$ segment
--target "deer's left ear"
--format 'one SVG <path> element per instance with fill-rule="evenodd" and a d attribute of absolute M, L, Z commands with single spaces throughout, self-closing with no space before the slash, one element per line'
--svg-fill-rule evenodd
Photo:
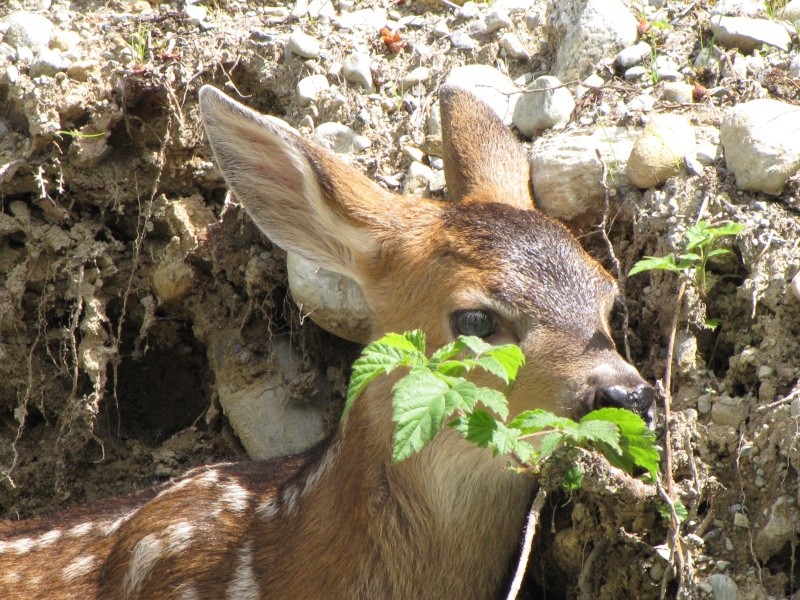
<path fill-rule="evenodd" d="M 474 201 L 500 202 L 524 209 L 534 208 L 530 188 L 530 168 L 526 152 L 511 132 L 487 104 L 465 89 L 446 83 L 439 91 L 442 118 L 445 177 L 450 196 L 456 200 L 468 199 Z"/>

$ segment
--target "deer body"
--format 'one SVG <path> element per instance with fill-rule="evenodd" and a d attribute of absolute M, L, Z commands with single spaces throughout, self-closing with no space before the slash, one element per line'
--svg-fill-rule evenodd
<path fill-rule="evenodd" d="M 455 431 L 444 431 L 426 449 L 399 464 L 391 464 L 391 378 L 373 382 L 327 445 L 305 454 L 271 461 L 218 465 L 196 469 L 143 504 L 30 522 L 0 526 L 0 597 L 52 598 L 301 599 L 334 598 L 493 598 L 499 593 L 517 544 L 533 484 L 530 479 L 507 469 L 505 460 L 465 442 Z M 579 246 L 566 229 L 531 208 L 526 155 L 490 109 L 468 93 L 448 86 L 441 91 L 448 186 L 458 202 L 448 204 L 392 195 L 297 135 L 207 87 L 200 91 L 203 117 L 220 169 L 254 221 L 275 243 L 358 281 L 375 316 L 373 338 L 389 331 L 425 330 L 430 348 L 438 348 L 460 333 L 479 334 L 490 342 L 517 342 L 529 358 L 510 397 L 511 414 L 537 406 L 575 417 L 596 405 L 626 405 L 645 413 L 650 407 L 653 392 L 616 352 L 608 334 L 608 314 L 616 292 L 613 281 Z"/>

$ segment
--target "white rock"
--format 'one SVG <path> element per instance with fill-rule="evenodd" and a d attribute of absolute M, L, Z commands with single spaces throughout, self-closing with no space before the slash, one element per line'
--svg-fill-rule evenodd
<path fill-rule="evenodd" d="M 796 78 L 800 77 L 800 54 L 793 56 L 789 66 L 788 73 L 789 77 Z"/>
<path fill-rule="evenodd" d="M 49 19 L 39 14 L 26 11 L 15 11 L 6 16 L 2 21 L 8 27 L 3 41 L 15 48 L 27 47 L 35 52 L 47 47 L 53 35 L 54 25 Z"/>
<path fill-rule="evenodd" d="M 287 253 L 287 274 L 293 300 L 300 307 L 302 314 L 308 314 L 311 319 L 322 328 L 342 338 L 362 344 L 367 342 L 374 319 L 374 315 L 367 303 L 360 287 L 355 281 L 327 270 L 312 262 L 305 259 L 294 253 Z"/>
<path fill-rule="evenodd" d="M 652 50 L 650 45 L 647 42 L 641 41 L 636 44 L 628 47 L 619 52 L 614 60 L 615 64 L 622 69 L 627 69 L 640 63 L 646 58 L 650 56 Z"/>
<path fill-rule="evenodd" d="M 462 50 L 473 50 L 477 47 L 477 43 L 466 33 L 459 31 L 452 34 L 449 39 L 452 46 L 454 48 Z"/>
<path fill-rule="evenodd" d="M 645 93 L 646 94 L 641 94 L 631 99 L 625 107 L 628 112 L 650 112 L 654 107 L 656 100 L 652 95 Z"/>
<path fill-rule="evenodd" d="M 450 30 L 445 20 L 442 20 L 437 22 L 432 31 L 434 37 L 441 38 L 445 37 L 450 34 Z"/>
<path fill-rule="evenodd" d="M 626 170 L 630 183 L 644 189 L 658 186 L 682 170 L 685 155 L 695 152 L 695 132 L 685 116 L 674 114 L 660 114 L 653 117 L 637 140 L 628 159 Z"/>
<path fill-rule="evenodd" d="M 719 155 L 719 146 L 711 142 L 703 140 L 698 143 L 695 155 L 696 159 L 704 166 L 710 166 L 715 163 Z"/>
<path fill-rule="evenodd" d="M 425 82 L 430 78 L 430 70 L 425 67 L 417 67 L 404 76 L 401 81 L 402 88 L 407 89 Z"/>
<path fill-rule="evenodd" d="M 369 91 L 373 91 L 373 81 L 371 71 L 370 56 L 360 53 L 353 53 L 346 57 L 343 63 L 343 74 L 346 80 L 352 83 L 359 85 Z"/>
<path fill-rule="evenodd" d="M 536 79 L 521 96 L 516 104 L 513 115 L 513 123 L 524 136 L 532 136 L 536 131 L 549 128 L 560 129 L 566 125 L 575 106 L 575 102 L 571 92 L 556 77 L 548 76 L 543 76 Z"/>
<path fill-rule="evenodd" d="M 800 20 L 800 0 L 792 0 L 786 4 L 782 11 L 780 11 L 780 18 L 793 23 L 798 20 Z"/>
<path fill-rule="evenodd" d="M 711 586 L 713 595 L 713 600 L 738 600 L 738 587 L 734 580 L 728 575 L 716 573 L 706 578 L 705 582 Z"/>
<path fill-rule="evenodd" d="M 312 0 L 307 3 L 307 13 L 312 19 L 328 20 L 333 19 L 336 14 L 334 3 L 330 0 Z"/>
<path fill-rule="evenodd" d="M 637 65 L 626 70 L 623 76 L 626 81 L 637 81 L 642 79 L 647 73 L 647 69 L 643 66 Z"/>
<path fill-rule="evenodd" d="M 664 84 L 662 89 L 665 101 L 683 104 L 688 104 L 693 102 L 694 86 L 680 81 L 669 81 L 664 83 Z"/>
<path fill-rule="evenodd" d="M 714 15 L 725 15 L 752 16 L 764 9 L 764 4 L 763 0 L 719 0 L 709 11 Z"/>
<path fill-rule="evenodd" d="M 774 195 L 779 194 L 789 177 L 795 174 L 800 166 L 800 137 L 797 133 L 800 129 L 800 108 L 773 99 L 759 99 L 737 105 L 728 110 L 720 125 L 720 139 L 724 149 L 727 167 L 735 174 L 737 187 L 744 190 L 759 191 Z"/>
<path fill-rule="evenodd" d="M 315 58 L 319 55 L 321 50 L 319 42 L 311 36 L 299 30 L 295 30 L 291 34 L 286 45 L 286 50 L 292 54 L 305 58 Z"/>
<path fill-rule="evenodd" d="M 664 55 L 659 55 L 655 60 L 652 66 L 658 79 L 664 81 L 677 81 L 682 80 L 678 65 L 671 57 Z"/>
<path fill-rule="evenodd" d="M 343 12 L 336 22 L 341 29 L 350 30 L 365 30 L 377 32 L 387 24 L 387 11 L 382 8 L 376 8 L 374 9 L 363 9 L 352 12 Z"/>
<path fill-rule="evenodd" d="M 187 4 L 184 9 L 184 13 L 189 20 L 198 23 L 206 20 L 208 15 L 208 11 L 206 7 L 202 5 L 198 4 Z"/>
<path fill-rule="evenodd" d="M 434 171 L 425 165 L 414 160 L 409 166 L 405 179 L 403 187 L 403 194 L 407 194 L 428 197 L 430 193 L 431 184 L 435 177 Z"/>
<path fill-rule="evenodd" d="M 508 56 L 517 60 L 522 60 L 526 61 L 530 59 L 530 56 L 522 42 L 516 34 L 512 33 L 506 33 L 500 38 L 499 43 L 500 47 L 505 51 Z"/>
<path fill-rule="evenodd" d="M 552 47 L 557 48 L 553 74 L 563 81 L 586 78 L 602 58 L 612 56 L 636 41 L 637 33 L 637 20 L 621 0 L 576 0 L 568 2 L 548 2 L 546 36 Z"/>
<path fill-rule="evenodd" d="M 728 47 L 735 47 L 744 52 L 749 53 L 765 44 L 788 51 L 791 45 L 791 39 L 789 34 L 781 24 L 767 19 L 757 19 L 746 17 L 721 17 L 711 19 L 712 31 L 721 45 Z"/>
<path fill-rule="evenodd" d="M 59 52 L 46 48 L 42 48 L 30 66 L 28 74 L 32 77 L 37 77 L 43 75 L 53 77 L 57 72 L 64 71 L 72 64 L 70 60 L 62 56 Z"/>
<path fill-rule="evenodd" d="M 800 271 L 793 278 L 791 284 L 791 289 L 793 294 L 798 301 L 800 301 Z"/>
<path fill-rule="evenodd" d="M 626 181 L 625 164 L 635 141 L 624 128 L 599 128 L 591 135 L 562 134 L 551 138 L 539 138 L 534 141 L 530 156 L 531 172 L 531 181 L 537 206 L 546 213 L 560 220 L 584 223 L 596 223 L 603 213 L 605 196 L 602 184 L 602 166 L 597 156 L 598 150 L 607 167 L 607 183 L 610 188 L 618 187 Z"/>
<path fill-rule="evenodd" d="M 298 82 L 296 89 L 298 96 L 298 101 L 301 106 L 308 106 L 317 99 L 318 94 L 322 91 L 326 90 L 330 87 L 326 76 L 319 74 L 305 77 Z"/>
<path fill-rule="evenodd" d="M 319 125 L 315 130 L 312 135 L 315 141 L 320 145 L 338 154 L 350 154 L 354 151 L 355 133 L 351 128 L 343 124 L 334 122 L 327 122 Z"/>
<path fill-rule="evenodd" d="M 511 124 L 515 106 L 520 96 L 519 91 L 508 76 L 496 69 L 487 65 L 472 64 L 454 68 L 448 75 L 445 82 L 469 90 L 489 105 L 507 126 Z"/>
<path fill-rule="evenodd" d="M 481 9 L 476 2 L 468 1 L 463 3 L 459 9 L 457 14 L 459 19 L 467 20 L 472 19 L 476 17 L 481 13 Z"/>
<path fill-rule="evenodd" d="M 503 29 L 508 28 L 512 26 L 512 22 L 508 14 L 505 11 L 494 8 L 486 17 L 485 22 L 485 34 L 491 34 Z"/>

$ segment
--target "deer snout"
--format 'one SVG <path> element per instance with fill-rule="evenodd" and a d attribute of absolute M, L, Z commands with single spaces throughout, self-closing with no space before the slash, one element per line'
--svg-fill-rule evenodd
<path fill-rule="evenodd" d="M 594 409 L 607 408 L 607 407 L 628 409 L 639 414 L 648 424 L 652 423 L 654 415 L 655 393 L 654 388 L 644 382 L 635 386 L 609 385 L 598 387 L 595 392 L 594 401 Z"/>

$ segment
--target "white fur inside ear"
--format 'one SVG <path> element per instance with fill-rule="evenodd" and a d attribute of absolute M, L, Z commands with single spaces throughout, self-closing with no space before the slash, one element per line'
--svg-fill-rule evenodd
<path fill-rule="evenodd" d="M 275 243 L 287 251 L 293 251 L 307 259 L 357 280 L 359 276 L 354 272 L 355 254 L 370 252 L 372 244 L 370 238 L 331 207 L 321 192 L 317 173 L 303 150 L 304 141 L 290 129 L 276 119 L 262 116 L 227 97 L 216 89 L 205 86 L 200 93 L 201 112 L 206 131 L 220 169 L 237 198 L 258 227 Z"/>

